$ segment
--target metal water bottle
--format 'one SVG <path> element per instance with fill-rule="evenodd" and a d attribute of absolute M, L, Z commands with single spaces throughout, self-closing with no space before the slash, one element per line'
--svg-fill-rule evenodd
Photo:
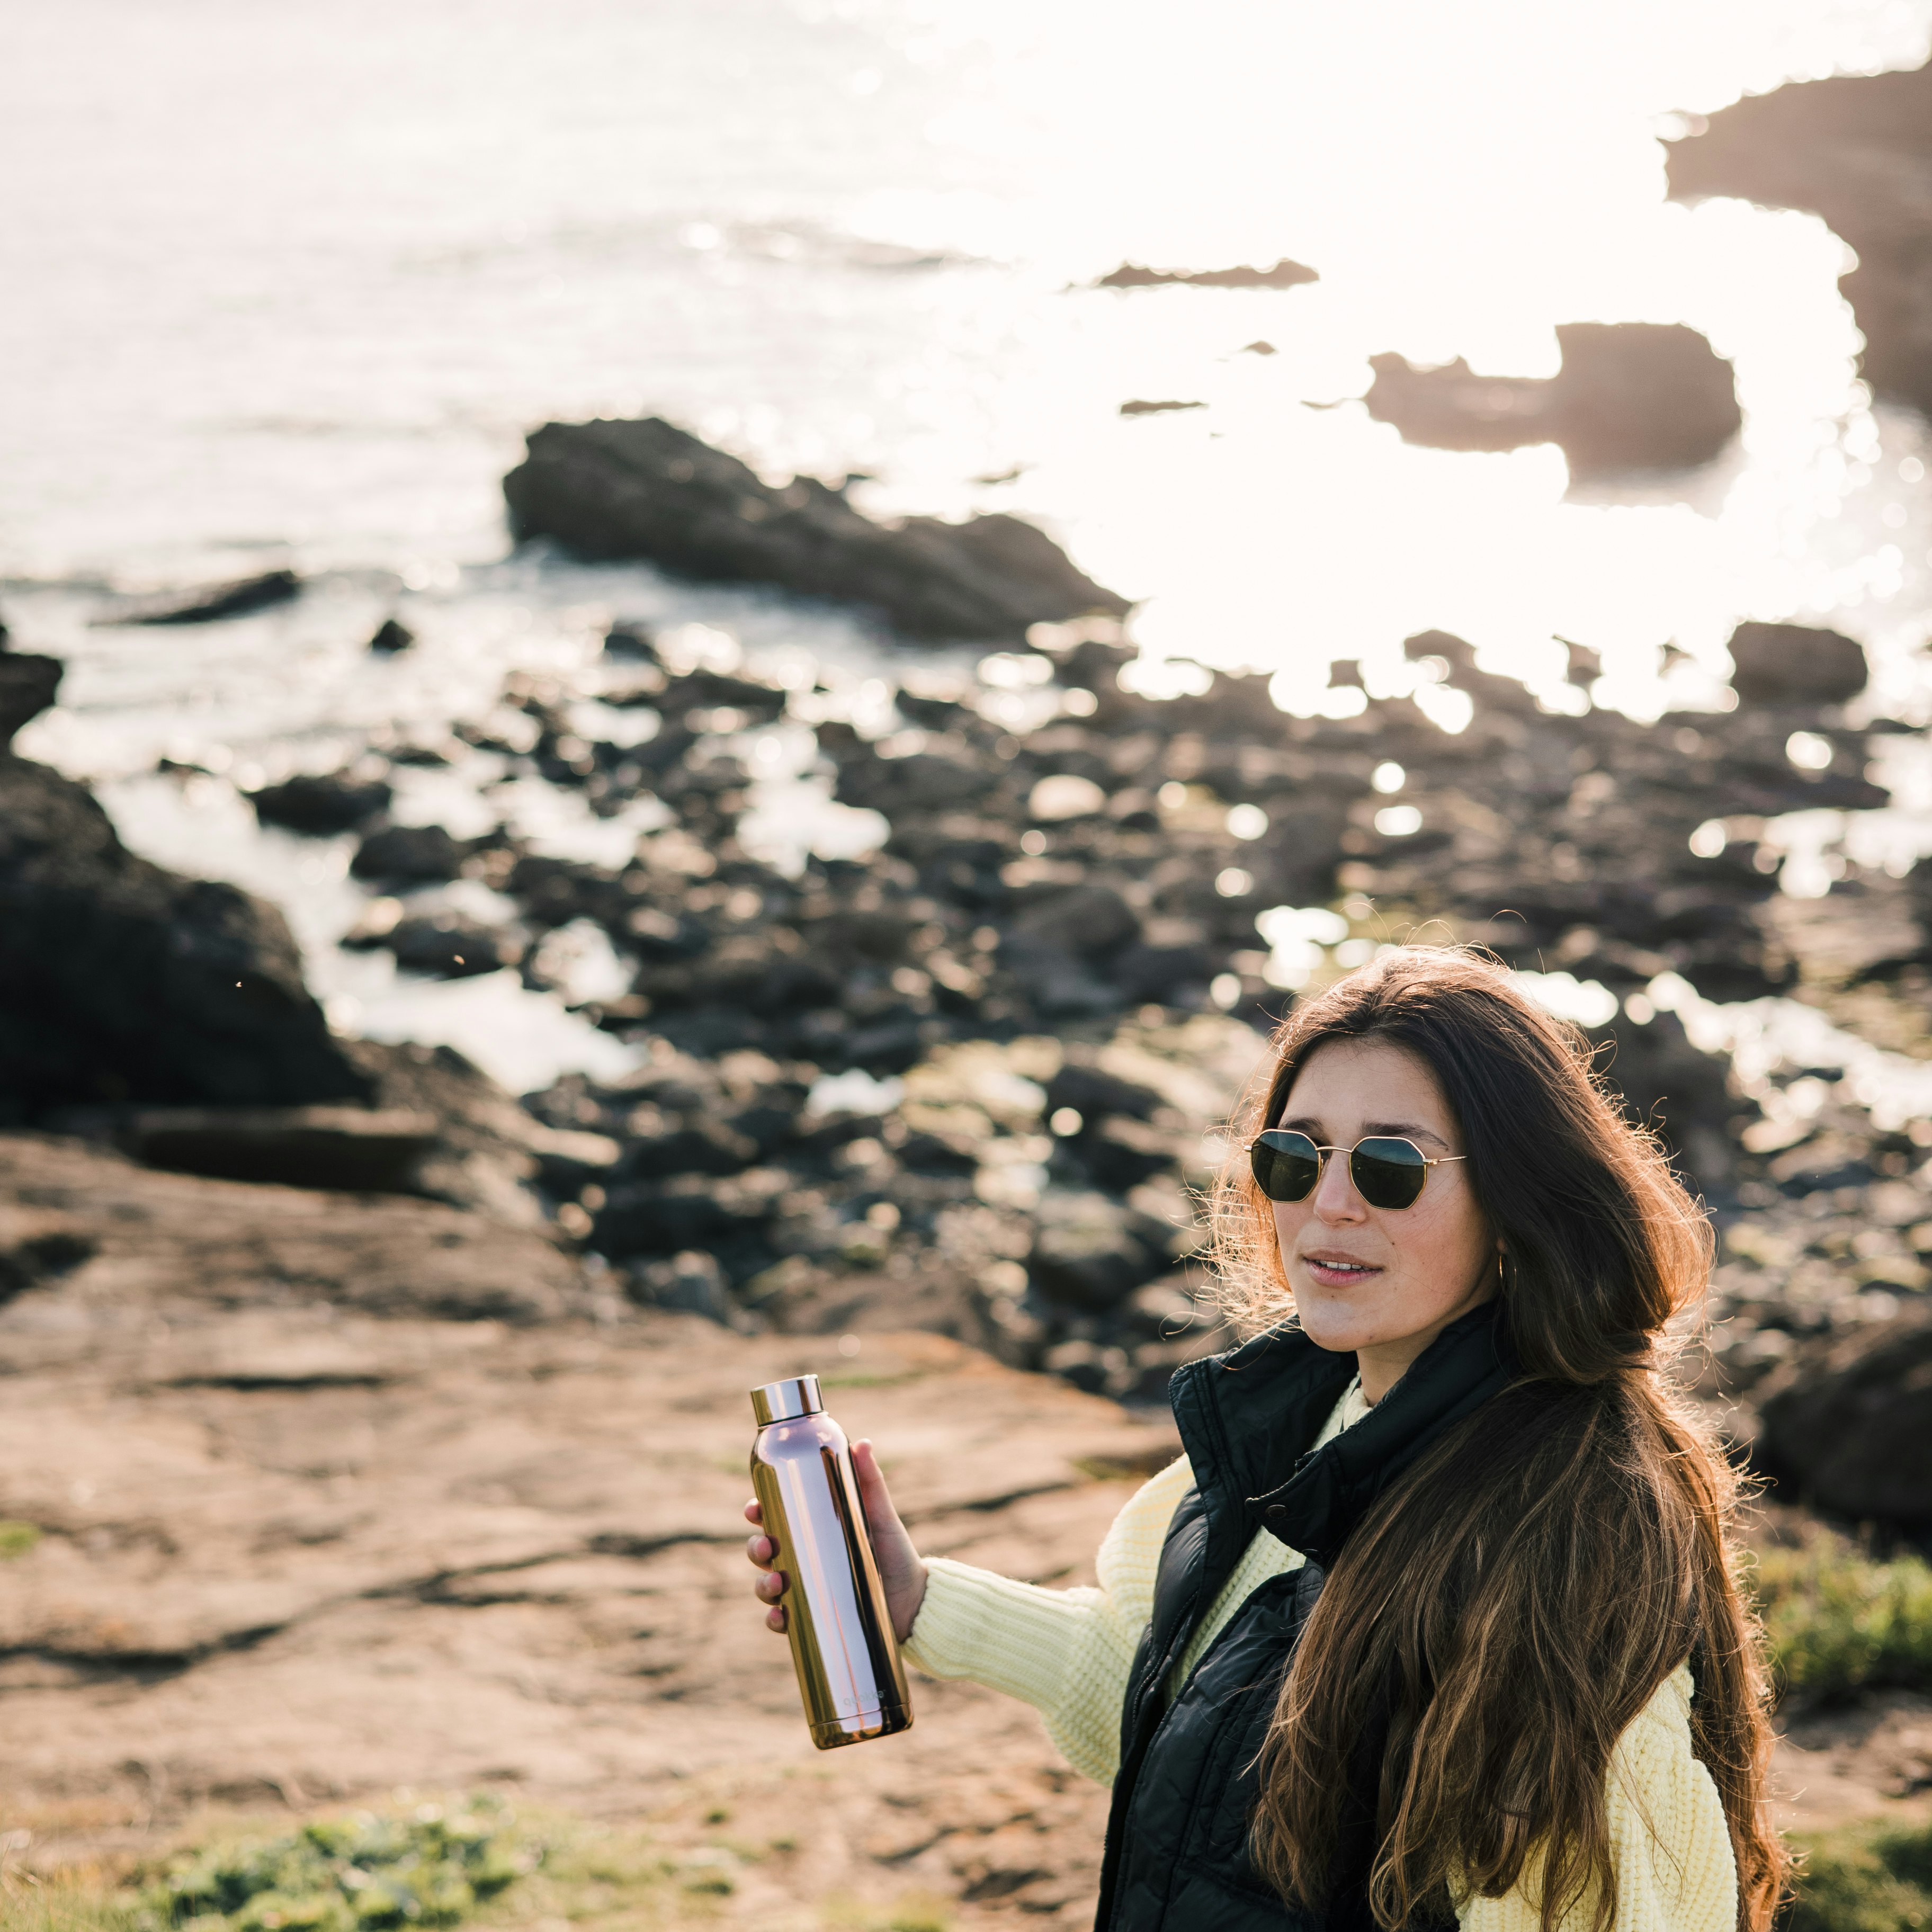
<path fill-rule="evenodd" d="M 787 1631 L 812 1742 L 823 1750 L 908 1730 L 913 1718 L 904 1673 L 868 1530 L 846 1436 L 824 1409 L 818 1376 L 808 1375 L 768 1384 L 750 1392 L 758 1429 L 751 1455 L 751 1472 L 766 1534 L 777 1546 L 773 1564 L 788 1576 L 784 1600 Z"/>

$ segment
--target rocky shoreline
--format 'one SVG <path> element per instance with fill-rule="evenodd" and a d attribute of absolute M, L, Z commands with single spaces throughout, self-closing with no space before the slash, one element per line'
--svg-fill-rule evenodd
<path fill-rule="evenodd" d="M 279 915 L 232 889 L 184 883 L 125 854 L 85 789 L 18 758 L 2 758 L 1 969 L 22 1027 L 4 1042 L 16 1120 L 103 1138 L 153 1164 L 230 1176 L 413 1192 L 550 1232 L 612 1305 L 692 1311 L 751 1334 L 928 1329 L 1118 1399 L 1157 1404 L 1174 1366 L 1226 1339 L 1202 1291 L 1202 1196 L 1225 1154 L 1229 1112 L 1295 992 L 1413 934 L 1486 944 L 1588 1027 L 1633 1114 L 1656 1127 L 1733 1234 L 1706 1394 L 1765 1398 L 1764 1466 L 1813 1487 L 1805 1379 L 1875 1372 L 1845 1336 L 1912 1327 L 1932 1226 L 1920 1142 L 1843 1098 L 1801 1117 L 1785 1098 L 1807 1070 L 1772 1070 L 1754 1090 L 1691 1040 L 1660 987 L 1695 1002 L 1876 998 L 1909 1034 L 1932 970 L 1932 900 L 1920 877 L 1848 878 L 1828 898 L 1856 956 L 1829 984 L 1779 892 L 1784 814 L 1882 806 L 1868 770 L 1888 722 L 1850 722 L 1866 674 L 1859 647 L 1828 632 L 1751 623 L 1732 639 L 1737 706 L 1639 722 L 1589 704 L 1590 656 L 1573 653 L 1574 704 L 1552 711 L 1442 632 L 1410 639 L 1414 696 L 1361 698 L 1353 716 L 1298 718 L 1274 706 L 1264 680 L 1171 666 L 1173 695 L 1144 691 L 1116 619 L 1034 625 L 1029 646 L 984 659 L 977 676 L 910 670 L 862 731 L 814 691 L 686 658 L 635 623 L 614 627 L 590 689 L 520 674 L 461 739 L 606 819 L 659 808 L 628 862 L 605 867 L 537 854 L 506 830 L 473 838 L 387 820 L 394 759 L 445 755 L 374 743 L 352 766 L 257 791 L 262 820 L 312 834 L 358 832 L 352 873 L 377 896 L 346 944 L 388 949 L 406 970 L 444 978 L 511 968 L 544 990 L 559 944 L 602 946 L 622 976 L 577 1011 L 632 1049 L 635 1070 L 616 1082 L 573 1075 L 516 1104 L 455 1055 L 335 1040 L 307 994 Z M 807 730 L 832 799 L 879 820 L 875 848 L 785 870 L 741 844 L 760 729 Z M 1850 1513 L 1909 1523 L 1910 1482 L 1878 1491 L 1839 1474 L 1819 1492 Z M 16 653 L 0 658 L 16 726 L 52 698 L 58 667 Z M 142 946 L 166 951 L 130 1007 L 118 976 Z M 452 912 L 444 894 L 468 880 L 508 916 Z M 586 736 L 585 715 L 638 726 Z"/>

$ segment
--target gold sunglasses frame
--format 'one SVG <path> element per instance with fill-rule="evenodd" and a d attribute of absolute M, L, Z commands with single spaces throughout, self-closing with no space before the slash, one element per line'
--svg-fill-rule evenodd
<path fill-rule="evenodd" d="M 1264 1198 L 1282 1204 L 1300 1204 L 1312 1198 L 1321 1186 L 1329 1155 L 1340 1154 L 1352 1157 L 1357 1149 L 1371 1141 L 1395 1142 L 1413 1148 L 1424 1170 L 1423 1182 L 1414 1199 L 1401 1208 L 1382 1208 L 1368 1200 L 1353 1175 L 1352 1166 L 1348 1169 L 1349 1186 L 1363 1198 L 1364 1204 L 1378 1212 L 1407 1212 L 1420 1202 L 1434 1166 L 1467 1161 L 1468 1156 L 1428 1157 L 1415 1142 L 1402 1136 L 1371 1135 L 1348 1148 L 1316 1144 L 1306 1136 L 1301 1136 L 1318 1154 L 1317 1175 L 1306 1194 L 1294 1201 L 1281 1202 L 1262 1189 Z M 1253 1151 L 1268 1132 L 1298 1133 L 1299 1130 L 1267 1129 L 1246 1144 L 1243 1151 L 1248 1157 L 1252 1171 Z"/>

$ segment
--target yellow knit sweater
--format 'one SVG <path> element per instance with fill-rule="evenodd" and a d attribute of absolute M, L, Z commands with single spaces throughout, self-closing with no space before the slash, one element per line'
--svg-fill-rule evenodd
<path fill-rule="evenodd" d="M 1185 1457 L 1146 1484 L 1119 1513 L 1097 1553 L 1098 1586 L 1065 1590 L 1045 1589 L 946 1558 L 929 1558 L 928 1588 L 906 1649 L 910 1660 L 933 1677 L 970 1679 L 1021 1699 L 1040 1710 L 1053 1742 L 1077 1770 L 1101 1783 L 1111 1782 L 1117 1768 L 1120 1714 L 1138 1638 L 1150 1615 L 1155 1572 L 1172 1512 L 1192 1480 Z M 1720 1802 L 1708 1772 L 1692 1754 L 1689 1718 L 1693 1682 L 1687 1664 L 1667 1678 L 1618 1744 L 1611 1767 L 1607 1808 L 1618 1880 L 1614 1932 L 1734 1932 L 1737 1893 L 1732 1847 Z M 1252 1589 L 1271 1576 L 1295 1570 L 1305 1559 L 1264 1532 L 1258 1534 L 1177 1666 L 1172 1695 Z M 1535 1932 L 1539 1914 L 1520 1887 L 1499 1898 L 1471 1898 L 1458 1904 L 1461 1932 Z M 1357 1386 L 1347 1393 L 1318 1438 L 1318 1444 L 1366 1413 Z"/>

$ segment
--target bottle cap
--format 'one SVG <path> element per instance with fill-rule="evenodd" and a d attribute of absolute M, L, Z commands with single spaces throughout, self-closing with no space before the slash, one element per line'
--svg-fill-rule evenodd
<path fill-rule="evenodd" d="M 818 1376 L 806 1375 L 772 1382 L 752 1390 L 751 1400 L 756 1420 L 760 1426 L 821 1412 L 824 1405 Z"/>

